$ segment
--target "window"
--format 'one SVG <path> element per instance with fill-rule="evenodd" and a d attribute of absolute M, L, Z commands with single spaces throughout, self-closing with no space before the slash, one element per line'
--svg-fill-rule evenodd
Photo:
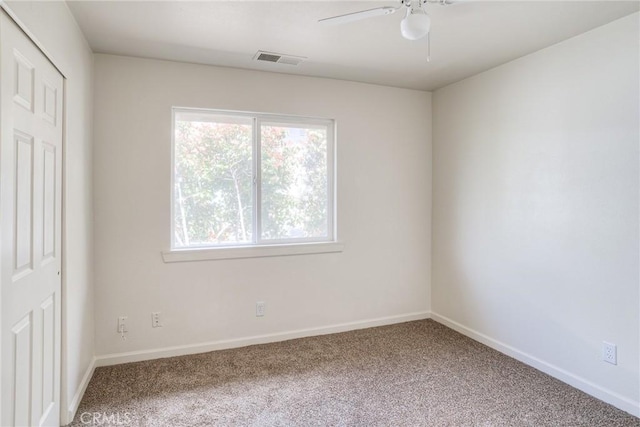
<path fill-rule="evenodd" d="M 216 248 L 246 246 L 259 246 L 334 241 L 334 124 L 332 120 L 210 110 L 184 109 L 173 110 L 173 158 L 172 249 Z"/>

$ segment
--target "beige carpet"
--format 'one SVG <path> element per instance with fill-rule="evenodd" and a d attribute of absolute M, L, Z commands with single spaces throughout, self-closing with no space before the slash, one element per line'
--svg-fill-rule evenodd
<path fill-rule="evenodd" d="M 82 401 L 73 425 L 92 425 L 175 426 L 594 426 L 640 426 L 640 420 L 519 362 L 457 333 L 431 320 L 425 320 L 350 332 L 222 351 L 100 368 L 96 370 Z"/>

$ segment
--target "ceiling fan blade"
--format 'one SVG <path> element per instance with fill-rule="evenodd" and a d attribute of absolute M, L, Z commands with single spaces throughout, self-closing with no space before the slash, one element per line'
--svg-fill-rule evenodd
<path fill-rule="evenodd" d="M 337 16 L 328 18 L 325 18 L 318 21 L 319 23 L 327 25 L 338 25 L 351 22 L 378 16 L 387 15 L 394 13 L 398 8 L 392 7 L 387 6 L 387 7 L 376 8 Z"/>
<path fill-rule="evenodd" d="M 474 1 L 472 0 L 435 0 L 430 2 L 436 3 L 442 6 L 455 6 L 466 3 L 470 3 Z"/>

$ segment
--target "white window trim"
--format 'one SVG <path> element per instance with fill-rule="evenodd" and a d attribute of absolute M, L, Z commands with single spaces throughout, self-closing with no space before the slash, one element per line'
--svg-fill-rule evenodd
<path fill-rule="evenodd" d="M 216 260 L 267 257 L 333 253 L 342 252 L 345 245 L 341 242 L 331 242 L 292 244 L 264 245 L 255 245 L 224 247 L 208 247 L 200 249 L 176 249 L 162 252 L 162 256 L 165 263 Z"/>
<path fill-rule="evenodd" d="M 170 194 L 171 204 L 170 245 L 171 249 L 162 252 L 163 262 L 179 262 L 213 260 L 264 257 L 343 252 L 344 245 L 337 240 L 337 215 L 336 202 L 337 198 L 336 171 L 337 160 L 336 151 L 336 125 L 335 120 L 300 116 L 213 109 L 184 107 L 172 107 L 171 144 L 171 181 Z M 181 248 L 175 247 L 174 223 L 175 213 L 174 193 L 175 137 L 175 115 L 179 112 L 198 112 L 249 117 L 254 119 L 254 129 L 256 141 L 254 145 L 254 175 L 257 183 L 253 186 L 254 206 L 258 207 L 261 195 L 260 144 L 260 136 L 259 127 L 262 121 L 291 123 L 331 125 L 328 135 L 327 155 L 330 160 L 328 166 L 327 185 L 331 192 L 331 196 L 328 200 L 328 215 L 327 220 L 329 236 L 325 239 L 305 238 L 298 239 L 258 240 L 254 243 Z M 260 224 L 261 209 L 257 208 L 254 217 L 254 229 L 260 237 Z"/>

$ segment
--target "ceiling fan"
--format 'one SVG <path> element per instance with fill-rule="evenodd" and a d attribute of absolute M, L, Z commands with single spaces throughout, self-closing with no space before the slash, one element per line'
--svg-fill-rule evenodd
<path fill-rule="evenodd" d="M 369 18 L 379 16 L 392 14 L 404 7 L 406 10 L 405 18 L 401 21 L 401 33 L 403 37 L 409 40 L 417 40 L 426 37 L 429 33 L 431 22 L 430 18 L 425 9 L 426 4 L 450 5 L 459 2 L 456 0 L 400 0 L 400 5 L 396 7 L 388 6 L 365 10 L 332 17 L 321 19 L 318 22 L 322 24 L 333 25 L 338 25 Z"/>

